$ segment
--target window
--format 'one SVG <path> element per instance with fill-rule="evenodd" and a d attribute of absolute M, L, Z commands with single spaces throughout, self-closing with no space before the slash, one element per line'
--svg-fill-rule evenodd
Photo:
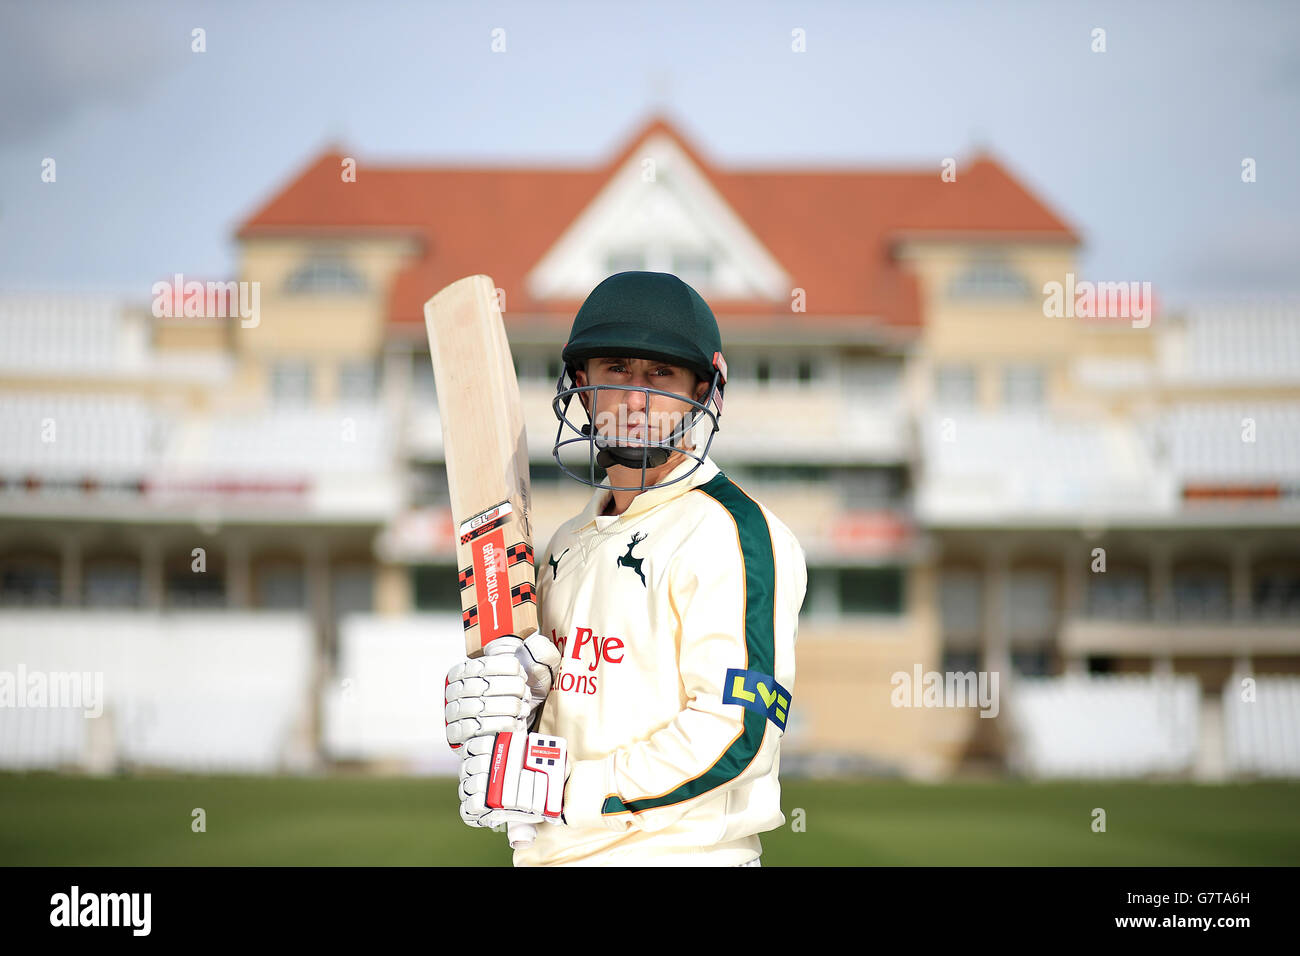
<path fill-rule="evenodd" d="M 1011 663 L 1013 672 L 1018 675 L 1029 677 L 1039 677 L 1052 676 L 1052 655 L 1051 650 L 1044 648 L 1030 650 L 1016 650 L 1011 652 Z"/>
<path fill-rule="evenodd" d="M 849 508 L 884 508 L 897 507 L 902 504 L 904 477 L 902 469 L 881 467 L 843 468 L 837 472 L 837 482 L 840 487 L 845 506 Z"/>
<path fill-rule="evenodd" d="M 980 668 L 980 655 L 978 651 L 964 650 L 945 650 L 942 657 L 944 673 L 961 673 L 978 672 Z"/>
<path fill-rule="evenodd" d="M 843 613 L 876 614 L 901 614 L 903 607 L 903 581 L 901 568 L 846 569 L 840 571 L 840 605 Z"/>
<path fill-rule="evenodd" d="M 373 608 L 373 571 L 370 566 L 357 563 L 339 564 L 332 568 L 330 585 L 333 613 L 336 621 L 343 616 L 350 613 L 370 613 Z"/>
<path fill-rule="evenodd" d="M 289 275 L 285 283 L 285 293 L 299 295 L 353 295 L 363 293 L 367 290 L 367 283 L 364 276 L 339 255 L 320 255 L 312 258 Z"/>
<path fill-rule="evenodd" d="M 646 271 L 646 257 L 644 251 L 638 250 L 625 250 L 608 254 L 606 258 L 606 274 L 611 275 L 626 271 Z"/>
<path fill-rule="evenodd" d="M 411 481 L 410 492 L 412 505 L 418 508 L 447 506 L 450 500 L 445 465 L 439 464 L 421 464 L 412 467 L 410 474 Z"/>
<path fill-rule="evenodd" d="M 568 480 L 562 473 L 558 465 L 553 460 L 533 462 L 529 465 L 530 482 L 531 486 L 561 487 Z"/>
<path fill-rule="evenodd" d="M 937 404 L 947 406 L 974 406 L 977 400 L 975 367 L 967 365 L 941 365 L 935 371 L 935 399 Z"/>
<path fill-rule="evenodd" d="M 451 565 L 423 565 L 412 568 L 414 598 L 416 609 L 420 611 L 452 611 L 459 612 L 461 608 L 460 590 L 457 581 L 457 569 Z"/>
<path fill-rule="evenodd" d="M 57 606 L 61 598 L 58 564 L 56 558 L 34 555 L 14 556 L 0 565 L 0 606 Z"/>
<path fill-rule="evenodd" d="M 1105 573 L 1095 573 L 1088 576 L 1087 589 L 1087 604 L 1090 616 L 1111 619 L 1144 619 L 1150 616 L 1145 573 L 1140 569 L 1111 566 Z"/>
<path fill-rule="evenodd" d="M 743 468 L 744 479 L 762 483 L 823 483 L 829 478 L 827 469 L 814 465 L 790 464 L 753 464 Z"/>
<path fill-rule="evenodd" d="M 1109 674 L 1117 672 L 1116 660 L 1112 657 L 1106 656 L 1088 656 L 1086 660 L 1086 666 L 1088 674 Z"/>
<path fill-rule="evenodd" d="M 685 282 L 693 286 L 707 284 L 712 276 L 713 260 L 707 253 L 680 251 L 673 253 L 671 261 L 671 271 Z"/>
<path fill-rule="evenodd" d="M 536 354 L 512 350 L 512 356 L 517 379 L 521 382 L 543 378 L 544 358 Z"/>
<path fill-rule="evenodd" d="M 339 368 L 338 397 L 340 401 L 368 402 L 375 399 L 378 389 L 378 365 L 374 359 L 344 362 Z"/>
<path fill-rule="evenodd" d="M 807 570 L 807 582 L 805 599 L 802 611 L 806 615 L 827 616 L 835 616 L 839 609 L 839 576 L 836 568 L 809 566 Z"/>
<path fill-rule="evenodd" d="M 1254 581 L 1252 602 L 1255 615 L 1262 618 L 1272 619 L 1300 617 L 1300 568 L 1288 567 L 1280 563 L 1276 566 L 1261 568 L 1257 573 Z"/>
<path fill-rule="evenodd" d="M 742 381 L 751 382 L 756 379 L 755 356 L 742 350 L 733 353 L 729 352 L 724 352 L 728 366 L 728 386 Z"/>
<path fill-rule="evenodd" d="M 431 356 L 428 352 L 416 351 L 411 354 L 412 368 L 412 389 L 414 398 L 421 403 L 433 403 L 436 398 L 435 380 L 432 368 Z"/>
<path fill-rule="evenodd" d="M 956 638 L 969 640 L 978 637 L 982 630 L 982 575 L 975 569 L 952 567 L 942 569 L 939 582 L 940 615 L 945 642 Z"/>
<path fill-rule="evenodd" d="M 83 578 L 84 602 L 86 607 L 140 607 L 142 593 L 141 571 L 138 561 L 124 557 L 88 560 L 85 564 Z"/>
<path fill-rule="evenodd" d="M 951 280 L 948 287 L 948 297 L 953 299 L 978 300 L 1023 300 L 1031 297 L 1031 287 L 1023 275 L 1007 263 L 995 260 L 973 262 L 966 269 Z"/>
<path fill-rule="evenodd" d="M 1044 382 L 1044 372 L 1041 366 L 1033 365 L 1009 365 L 1003 371 L 1003 403 L 1009 407 L 1038 407 L 1043 404 L 1045 391 Z"/>
<path fill-rule="evenodd" d="M 1009 634 L 1014 638 L 1041 640 L 1051 640 L 1054 635 L 1056 622 L 1056 580 L 1052 571 L 1040 568 L 1011 569 L 1008 576 L 1005 610 Z"/>
<path fill-rule="evenodd" d="M 257 567 L 255 583 L 255 606 L 264 609 L 289 610 L 300 610 L 306 608 L 305 583 L 304 574 L 302 566 L 291 562 L 278 561 L 261 564 Z"/>
<path fill-rule="evenodd" d="M 172 563 L 167 573 L 165 584 L 166 589 L 165 604 L 170 609 L 215 609 L 226 607 L 225 579 L 222 570 L 211 565 L 212 556 L 209 552 L 209 564 L 204 572 L 193 571 L 188 561 Z"/>
<path fill-rule="evenodd" d="M 516 374 L 521 382 L 542 383 L 553 386 L 561 372 L 561 359 L 550 351 L 544 352 L 533 352 L 523 351 L 516 354 Z"/>
<path fill-rule="evenodd" d="M 275 404 L 304 404 L 310 402 L 312 389 L 311 368 L 307 362 L 299 360 L 278 360 L 273 363 L 271 369 L 271 391 L 272 399 Z"/>
<path fill-rule="evenodd" d="M 902 392 L 902 364 L 898 360 L 869 355 L 850 355 L 842 359 L 840 373 L 844 389 L 850 400 L 889 403 L 896 401 Z"/>
<path fill-rule="evenodd" d="M 759 381 L 786 387 L 806 384 L 812 380 L 814 366 L 810 358 L 786 354 L 780 354 L 770 357 L 764 357 L 759 360 Z"/>
<path fill-rule="evenodd" d="M 1175 619 L 1204 621 L 1211 620 L 1225 621 L 1230 615 L 1229 575 L 1226 569 L 1206 567 L 1174 568 L 1172 586 Z"/>

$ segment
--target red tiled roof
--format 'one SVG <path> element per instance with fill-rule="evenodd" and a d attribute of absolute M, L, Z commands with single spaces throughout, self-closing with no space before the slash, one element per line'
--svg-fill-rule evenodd
<path fill-rule="evenodd" d="M 778 169 L 720 170 L 702 156 L 667 120 L 656 116 L 638 130 L 612 160 L 596 168 L 480 166 L 373 166 L 359 162 L 356 183 L 340 181 L 341 151 L 328 150 L 240 226 L 237 237 L 371 233 L 412 235 L 420 242 L 421 256 L 397 275 L 389 294 L 390 321 L 422 323 L 422 304 L 432 292 L 466 274 L 490 273 L 507 295 L 507 314 L 550 313 L 572 316 L 581 301 L 531 300 L 523 278 L 648 136 L 663 132 L 673 139 L 791 277 L 793 286 L 806 290 L 808 316 L 824 320 L 872 318 L 891 325 L 912 326 L 920 322 L 919 284 L 892 256 L 897 240 L 974 234 L 986 239 L 1029 237 L 1077 244 L 1076 233 L 987 156 L 979 156 L 950 183 L 941 182 L 938 168 L 903 171 Z M 713 303 L 719 315 L 768 314 L 786 309 L 785 303 L 720 301 Z"/>

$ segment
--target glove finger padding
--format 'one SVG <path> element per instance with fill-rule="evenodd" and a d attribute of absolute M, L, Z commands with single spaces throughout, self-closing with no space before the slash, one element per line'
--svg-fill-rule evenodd
<path fill-rule="evenodd" d="M 529 688 L 522 677 L 509 676 L 486 678 L 469 678 L 447 683 L 445 696 L 448 701 L 468 697 L 511 697 L 525 701 Z"/>
<path fill-rule="evenodd" d="M 446 704 L 445 713 L 448 723 L 468 718 L 509 716 L 522 719 L 528 715 L 528 707 L 524 701 L 513 697 L 485 697 L 481 698 L 462 698 Z"/>
<path fill-rule="evenodd" d="M 477 737 L 516 730 L 525 728 L 524 722 L 528 715 L 528 703 L 513 697 L 497 697 L 493 698 L 463 698 L 448 703 L 445 709 L 446 733 L 449 744 L 455 747 Z"/>
<path fill-rule="evenodd" d="M 483 736 L 478 736 L 467 741 L 462 752 L 462 765 L 473 757 L 488 757 L 492 752 L 495 741 L 495 734 Z"/>
<path fill-rule="evenodd" d="M 527 675 L 521 663 L 513 656 L 487 656 L 478 658 L 467 658 L 454 665 L 447 674 L 448 683 L 478 678 L 489 679 L 495 677 L 516 677 L 522 682 L 526 681 Z"/>
<path fill-rule="evenodd" d="M 489 643 L 482 657 L 460 661 L 449 670 L 445 686 L 445 721 L 448 742 L 454 749 L 475 736 L 513 730 L 515 719 L 528 717 L 531 713 L 530 696 L 525 670 L 513 653 L 524 645 L 517 637 L 506 636 Z"/>
<path fill-rule="evenodd" d="M 522 730 L 520 718 L 509 716 L 471 718 L 448 726 L 447 734 L 449 743 L 453 748 L 460 748 L 469 740 L 486 735 L 490 740 L 495 734 Z"/>

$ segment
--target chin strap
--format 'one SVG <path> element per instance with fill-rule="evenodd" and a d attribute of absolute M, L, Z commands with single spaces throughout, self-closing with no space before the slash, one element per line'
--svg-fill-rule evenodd
<path fill-rule="evenodd" d="M 643 464 L 643 449 L 639 447 L 632 448 L 621 446 L 603 446 L 596 457 L 596 463 L 606 469 L 615 464 L 630 468 L 641 468 Z M 644 451 L 644 463 L 646 468 L 656 468 L 667 462 L 671 451 L 658 446 Z M 594 435 L 592 424 L 583 424 L 581 430 L 583 435 L 590 437 Z"/>
<path fill-rule="evenodd" d="M 596 458 L 597 464 L 606 469 L 615 464 L 630 468 L 641 468 L 643 464 L 642 454 L 640 449 L 606 448 L 600 451 Z M 652 448 L 645 451 L 644 464 L 647 469 L 656 468 L 664 464 L 668 459 L 670 454 L 668 450 L 660 448 Z"/>

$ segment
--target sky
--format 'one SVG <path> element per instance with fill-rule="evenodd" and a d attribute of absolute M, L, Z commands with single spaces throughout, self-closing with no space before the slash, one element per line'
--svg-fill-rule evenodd
<path fill-rule="evenodd" d="M 1149 282 L 1167 305 L 1300 291 L 1300 2 L 1142 3 L 1001 2 L 793 3 L 733 2 L 249 2 L 0 0 L 0 289 L 96 290 L 148 298 L 152 282 L 177 272 L 207 279 L 237 274 L 236 227 L 332 142 L 365 162 L 597 165 L 607 162 L 649 115 L 661 110 L 711 162 L 725 168 L 933 168 L 982 146 L 1082 235 L 1081 278 Z M 206 52 L 191 50 L 193 29 L 205 30 Z M 45 159 L 55 160 L 56 182 L 41 181 Z M 795 29 L 805 31 L 806 51 L 791 50 Z M 1254 160 L 1255 182 L 1241 181 L 1245 159 Z M 1105 30 L 1105 52 L 1094 52 L 1096 29 Z"/>

